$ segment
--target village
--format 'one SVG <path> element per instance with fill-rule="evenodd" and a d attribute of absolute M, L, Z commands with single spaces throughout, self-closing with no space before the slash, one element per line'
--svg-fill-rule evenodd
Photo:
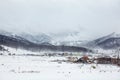
<path fill-rule="evenodd" d="M 7 50 L 6 51 L 2 50 L 4 51 L 0 53 L 0 55 L 4 55 L 8 56 L 6 55 L 11 56 L 32 56 L 43 57 L 47 56 L 48 57 L 64 57 L 67 59 L 65 60 L 56 60 L 60 63 L 65 62 L 77 63 L 77 64 L 81 63 L 86 64 L 108 64 L 113 65 L 120 66 L 120 58 L 119 51 L 116 51 L 118 52 L 111 54 L 101 53 L 97 53 L 93 52 L 95 53 L 91 53 L 79 52 L 81 53 L 75 52 L 77 53 L 73 52 L 75 53 L 69 52 L 54 52 L 42 53 L 38 53 L 34 54 L 34 53 L 16 54 L 11 52 Z M 8 54 L 3 54 L 6 52 Z"/>

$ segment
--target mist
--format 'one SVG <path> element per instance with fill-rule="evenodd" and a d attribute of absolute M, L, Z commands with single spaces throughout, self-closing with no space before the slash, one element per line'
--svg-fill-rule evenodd
<path fill-rule="evenodd" d="M 120 1 L 118 0 L 0 0 L 0 30 L 3 30 L 20 33 L 21 32 L 28 32 L 33 34 L 38 33 L 50 33 L 61 34 L 66 33 L 79 32 L 85 38 L 93 38 L 104 35 L 114 32 L 120 32 Z"/>

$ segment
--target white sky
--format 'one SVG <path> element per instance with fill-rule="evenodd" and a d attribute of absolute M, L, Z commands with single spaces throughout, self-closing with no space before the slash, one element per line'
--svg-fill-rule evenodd
<path fill-rule="evenodd" d="M 103 35 L 108 34 L 114 32 L 120 32 L 120 0 L 0 0 L 0 29 L 11 31 L 20 32 L 22 31 L 23 32 L 25 31 L 33 33 L 36 32 L 36 33 L 43 32 L 57 33 L 70 32 L 77 31 L 75 32 L 80 32 L 82 36 L 88 37 L 89 36 L 93 38 L 94 37 Z"/>

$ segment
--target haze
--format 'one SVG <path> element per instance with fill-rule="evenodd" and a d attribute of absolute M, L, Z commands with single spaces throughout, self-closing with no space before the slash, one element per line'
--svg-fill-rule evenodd
<path fill-rule="evenodd" d="M 38 33 L 44 32 L 45 33 L 54 33 L 58 34 L 65 33 L 70 32 L 68 33 L 76 32 L 80 32 L 80 34 L 86 38 L 93 38 L 99 36 L 105 35 L 114 32 L 118 32 L 119 34 L 120 28 L 120 0 L 0 0 L 0 29 L 14 32 L 23 32 Z"/>

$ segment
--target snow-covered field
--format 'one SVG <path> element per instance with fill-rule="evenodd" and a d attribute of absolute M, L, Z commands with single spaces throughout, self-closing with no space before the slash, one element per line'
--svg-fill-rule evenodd
<path fill-rule="evenodd" d="M 65 60 L 67 58 L 63 57 L 49 57 L 27 56 L 0 56 L 0 80 L 120 80 L 120 67 L 109 65 L 105 65 L 87 64 L 79 64 L 63 62 L 61 63 L 57 62 L 53 62 L 53 60 L 57 60 L 57 59 L 61 60 Z M 93 68 L 93 66 L 95 67 L 97 68 Z"/>

